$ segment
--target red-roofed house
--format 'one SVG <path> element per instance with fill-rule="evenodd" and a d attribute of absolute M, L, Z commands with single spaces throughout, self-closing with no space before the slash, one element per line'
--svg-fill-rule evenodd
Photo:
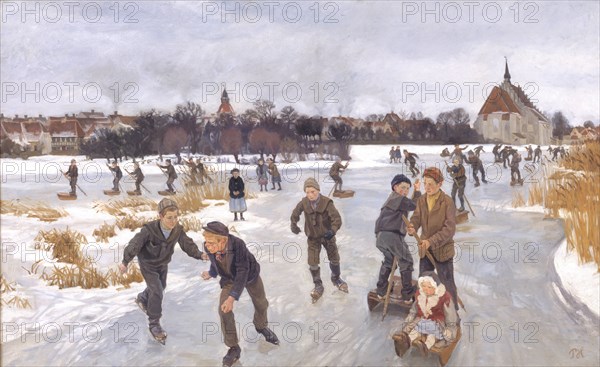
<path fill-rule="evenodd" d="M 79 144 L 83 141 L 85 134 L 77 119 L 65 117 L 61 119 L 50 119 L 49 127 L 49 131 L 51 138 L 52 151 L 67 151 L 78 152 L 79 148 Z"/>
<path fill-rule="evenodd" d="M 118 114 L 118 111 L 114 111 L 114 114 L 108 116 L 110 120 L 112 125 L 111 129 L 117 132 L 123 132 L 134 129 L 137 126 L 136 121 L 138 118 L 138 116 L 127 116 Z"/>
<path fill-rule="evenodd" d="M 508 144 L 528 144 L 545 145 L 550 144 L 552 129 L 548 120 L 535 106 L 520 86 L 513 85 L 510 81 L 510 75 L 507 62 L 505 63 L 504 83 L 494 87 L 478 113 L 478 117 L 474 123 L 474 129 L 486 139 L 495 140 Z"/>

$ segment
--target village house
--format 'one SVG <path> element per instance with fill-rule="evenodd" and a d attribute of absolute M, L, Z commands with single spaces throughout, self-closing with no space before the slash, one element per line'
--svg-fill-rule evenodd
<path fill-rule="evenodd" d="M 494 87 L 481 108 L 474 124 L 474 129 L 486 139 L 507 144 L 525 144 L 546 145 L 551 143 L 552 127 L 548 120 L 531 101 L 521 87 L 512 84 L 507 62 L 506 60 L 504 80 L 499 86 Z"/>
<path fill-rule="evenodd" d="M 62 152 L 77 153 L 79 150 L 79 145 L 83 140 L 86 135 L 79 122 L 76 118 L 66 116 L 64 117 L 49 117 L 49 126 L 48 130 L 51 137 L 51 142 L 52 152 Z"/>
<path fill-rule="evenodd" d="M 33 118 L 26 115 L 20 118 L 17 114 L 14 119 L 8 119 L 1 115 L 0 118 L 0 139 L 8 138 L 20 146 L 22 151 L 37 152 L 44 154 L 51 152 L 51 138 L 44 124 L 46 120 L 40 114 L 37 118 Z"/>

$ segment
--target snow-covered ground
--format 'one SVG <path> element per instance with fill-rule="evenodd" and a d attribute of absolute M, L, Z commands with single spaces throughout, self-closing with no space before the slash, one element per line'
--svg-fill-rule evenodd
<path fill-rule="evenodd" d="M 123 248 L 135 233 L 128 230 L 118 231 L 109 244 L 93 243 L 92 231 L 104 222 L 113 223 L 115 218 L 93 208 L 94 203 L 110 201 L 101 191 L 111 187 L 112 176 L 102 160 L 81 163 L 79 184 L 88 196 L 79 195 L 77 201 L 58 201 L 56 191 L 68 191 L 68 182 L 57 174 L 58 166 L 65 170 L 71 157 L 46 156 L 23 160 L 2 160 L 2 200 L 14 199 L 40 201 L 66 210 L 70 215 L 50 224 L 31 218 L 1 215 L 2 273 L 9 281 L 17 282 L 19 294 L 29 300 L 33 309 L 17 309 L 2 305 L 2 362 L 11 365 L 219 365 L 226 350 L 221 338 L 217 309 L 219 289 L 217 281 L 202 281 L 199 275 L 208 265 L 190 258 L 177 247 L 170 267 L 161 323 L 170 334 L 165 347 L 149 338 L 145 317 L 132 300 L 145 286 L 135 283 L 129 290 L 116 287 L 89 290 L 52 288 L 26 270 L 38 259 L 49 271 L 53 264 L 48 254 L 34 250 L 34 238 L 40 230 L 69 227 L 84 233 L 90 242 L 84 249 L 104 272 L 121 260 Z M 334 200 L 344 222 L 337 236 L 342 264 L 342 275 L 349 283 L 350 293 L 345 295 L 326 282 L 326 294 L 313 306 L 309 296 L 312 285 L 306 262 L 306 237 L 289 232 L 290 212 L 303 195 L 302 182 L 308 177 L 317 177 L 326 196 L 333 185 L 326 175 L 331 162 L 310 161 L 278 166 L 283 176 L 283 191 L 258 192 L 257 198 L 248 201 L 247 221 L 234 223 L 226 205 L 215 203 L 194 215 L 204 223 L 216 219 L 234 227 L 261 263 L 261 274 L 270 304 L 269 321 L 282 342 L 277 348 L 258 338 L 252 324 L 253 307 L 246 293 L 234 307 L 242 348 L 241 365 L 297 366 L 354 365 L 436 365 L 435 356 L 423 360 L 415 351 L 401 359 L 395 356 L 391 335 L 399 328 L 405 314 L 393 306 L 382 324 L 380 308 L 369 313 L 365 295 L 375 286 L 381 255 L 375 247 L 374 222 L 390 190 L 390 180 L 395 174 L 408 171 L 403 164 L 389 164 L 389 146 L 352 146 L 350 169 L 343 176 L 344 188 L 356 190 L 355 198 Z M 467 311 L 460 311 L 464 334 L 449 364 L 457 366 L 540 365 L 600 365 L 599 319 L 564 305 L 574 300 L 597 310 L 599 297 L 598 273 L 591 271 L 581 275 L 588 267 L 573 267 L 561 247 L 565 235 L 559 220 L 544 220 L 542 208 L 512 209 L 513 192 L 520 192 L 526 200 L 528 182 L 542 178 L 542 170 L 536 165 L 530 173 L 521 167 L 525 187 L 509 187 L 510 171 L 493 164 L 490 144 L 482 155 L 490 183 L 474 189 L 470 171 L 466 193 L 475 213 L 468 223 L 458 225 L 456 235 L 455 278 Z M 444 166 L 440 146 L 400 146 L 418 154 L 421 166 Z M 154 200 L 160 199 L 156 191 L 165 187 L 165 178 L 154 163 L 141 165 Z M 255 166 L 241 166 L 247 186 L 256 192 Z M 329 268 L 322 252 L 322 276 L 327 280 Z M 571 300 L 556 288 L 561 285 L 577 298 Z M 228 173 L 234 164 L 224 164 L 217 167 Z M 449 194 L 451 185 L 448 179 L 442 188 Z M 200 233 L 191 232 L 192 239 L 202 241 Z M 586 289 L 586 296 L 579 296 L 577 289 Z M 125 190 L 134 184 L 123 182 Z"/>

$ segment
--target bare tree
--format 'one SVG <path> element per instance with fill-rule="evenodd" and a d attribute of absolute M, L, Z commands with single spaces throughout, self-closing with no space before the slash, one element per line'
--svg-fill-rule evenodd
<path fill-rule="evenodd" d="M 280 117 L 281 121 L 286 125 L 286 132 L 292 131 L 291 130 L 293 125 L 295 124 L 299 117 L 299 115 L 292 106 L 286 106 L 281 110 Z"/>
<path fill-rule="evenodd" d="M 329 125 L 327 132 L 329 139 L 334 140 L 339 144 L 340 150 L 340 157 L 343 161 L 349 159 L 349 146 L 348 142 L 352 135 L 352 128 L 348 124 L 342 123 L 336 123 Z"/>
<path fill-rule="evenodd" d="M 588 128 L 593 128 L 591 129 L 595 128 L 595 124 L 590 120 L 588 120 L 583 123 L 583 127 Z"/>
<path fill-rule="evenodd" d="M 553 114 L 551 121 L 553 128 L 553 136 L 557 137 L 560 140 L 562 140 L 564 135 L 568 134 L 572 128 L 568 119 L 563 115 L 562 111 L 558 111 Z"/>
<path fill-rule="evenodd" d="M 271 133 L 264 128 L 260 127 L 253 130 L 252 131 L 249 136 L 249 143 L 251 151 L 260 153 L 261 158 L 264 159 L 264 154 L 268 152 L 269 148 L 269 142 L 271 138 Z"/>
<path fill-rule="evenodd" d="M 249 110 L 252 116 L 256 118 L 261 126 L 270 127 L 274 127 L 277 117 L 275 110 L 275 104 L 268 100 L 260 100 L 253 103 L 254 110 Z"/>
<path fill-rule="evenodd" d="M 203 126 L 198 122 L 203 120 L 202 119 L 205 113 L 201 106 L 193 102 L 188 101 L 185 104 L 177 105 L 173 118 L 177 124 L 185 130 L 189 136 L 188 146 L 190 146 L 192 154 L 196 153 L 202 136 Z"/>
<path fill-rule="evenodd" d="M 220 134 L 220 139 L 219 141 L 222 151 L 227 154 L 232 154 L 235 160 L 239 165 L 239 155 L 241 152 L 242 145 L 243 143 L 242 138 L 242 134 L 239 128 L 230 127 L 223 130 Z"/>
<path fill-rule="evenodd" d="M 470 117 L 468 113 L 466 112 L 464 108 L 456 108 L 450 112 L 451 118 L 455 125 L 456 124 L 468 124 L 470 121 Z"/>

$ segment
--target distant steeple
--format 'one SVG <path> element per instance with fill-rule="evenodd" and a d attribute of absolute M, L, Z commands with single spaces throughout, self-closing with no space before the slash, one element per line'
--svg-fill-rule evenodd
<path fill-rule="evenodd" d="M 234 109 L 233 108 L 230 103 L 230 98 L 229 100 L 228 94 L 226 90 L 226 86 L 224 85 L 223 85 L 223 91 L 221 99 L 221 104 L 217 112 L 218 115 L 223 114 L 228 114 L 235 115 Z"/>
<path fill-rule="evenodd" d="M 504 81 L 510 83 L 510 76 L 511 78 L 509 71 L 508 64 L 506 56 L 505 57 L 505 66 Z"/>

